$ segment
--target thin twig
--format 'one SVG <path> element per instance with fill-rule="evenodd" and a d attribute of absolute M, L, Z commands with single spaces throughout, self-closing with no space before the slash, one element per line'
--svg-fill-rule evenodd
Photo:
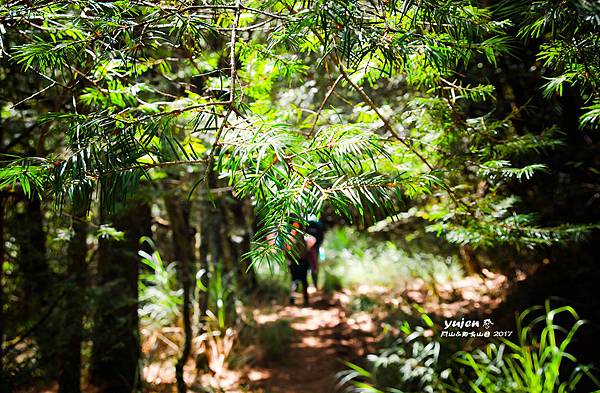
<path fill-rule="evenodd" d="M 205 173 L 204 181 L 207 182 L 210 175 L 213 169 L 212 168 L 215 154 L 219 145 L 219 141 L 224 130 L 229 117 L 234 110 L 235 102 L 236 77 L 237 73 L 235 50 L 237 39 L 237 28 L 239 24 L 241 7 L 241 0 L 237 0 L 236 4 L 234 21 L 231 32 L 230 47 L 230 80 L 229 105 L 226 113 L 220 126 L 215 135 L 215 139 L 208 156 L 206 172 Z"/>
<path fill-rule="evenodd" d="M 308 138 L 312 137 L 313 134 L 320 116 L 328 100 L 333 93 L 338 84 L 342 78 L 344 76 L 340 75 L 339 75 L 326 94 L 323 100 L 320 105 L 311 128 L 308 134 Z"/>
<path fill-rule="evenodd" d="M 31 95 L 23 99 L 12 106 L 14 108 L 23 103 L 31 99 L 32 99 L 48 90 L 53 87 L 57 84 L 56 82 L 52 82 L 52 83 L 43 89 L 38 91 Z"/>
<path fill-rule="evenodd" d="M 389 132 L 404 145 L 428 167 L 431 172 L 435 169 L 427 160 L 424 156 L 414 149 L 412 145 L 401 136 L 393 127 L 387 118 L 380 112 L 378 107 L 366 92 L 364 92 L 364 89 L 354 82 L 347 73 L 344 66 L 339 57 L 335 56 L 335 59 L 341 74 L 346 81 L 356 90 L 363 99 L 363 100 L 375 113 L 383 123 L 385 128 Z"/>

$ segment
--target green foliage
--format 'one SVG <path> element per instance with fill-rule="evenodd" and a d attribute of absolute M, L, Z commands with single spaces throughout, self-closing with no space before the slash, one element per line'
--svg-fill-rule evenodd
<path fill-rule="evenodd" d="M 417 326 L 413 331 L 407 322 L 400 324 L 401 337 L 391 341 L 382 341 L 383 348 L 377 355 L 368 355 L 366 369 L 347 362 L 349 369 L 339 374 L 339 386 L 345 386 L 347 392 L 467 392 L 488 393 L 535 392 L 539 393 L 554 392 L 576 392 L 583 378 L 600 388 L 600 383 L 593 373 L 591 366 L 581 364 L 567 350 L 576 333 L 584 323 L 571 306 L 552 308 L 548 300 L 544 307 L 533 307 L 524 311 L 517 316 L 517 342 L 501 337 L 500 342 L 494 341 L 481 348 L 457 352 L 450 358 L 454 361 L 448 364 L 440 356 L 440 352 L 448 350 L 443 343 L 435 339 L 436 331 L 432 320 L 418 308 L 426 327 Z M 566 316 L 574 320 L 566 329 L 561 327 Z"/>
<path fill-rule="evenodd" d="M 293 247 L 296 243 L 289 234 L 293 228 L 289 218 L 301 219 L 311 214 L 319 214 L 326 202 L 338 213 L 352 220 L 357 216 L 373 215 L 375 210 L 389 210 L 396 194 L 393 189 L 394 180 L 377 172 L 376 160 L 390 158 L 380 143 L 380 137 L 362 132 L 359 125 L 333 127 L 316 133 L 313 139 L 307 140 L 293 132 L 287 132 L 286 127 L 280 124 L 262 126 L 257 133 L 248 134 L 244 130 L 240 134 L 230 133 L 232 140 L 224 140 L 218 168 L 227 172 L 235 192 L 241 197 L 253 195 L 258 196 L 257 211 L 262 222 L 256 238 L 263 240 L 272 235 L 282 241 L 271 244 L 259 243 L 251 255 L 256 261 L 266 257 L 278 257 L 282 262 L 283 254 L 279 252 L 280 248 Z"/>
<path fill-rule="evenodd" d="M 482 177 L 487 178 L 491 178 L 498 177 L 508 179 L 514 178 L 518 180 L 529 179 L 533 176 L 535 172 L 545 170 L 546 166 L 542 164 L 534 164 L 526 166 L 522 168 L 509 168 L 510 162 L 503 160 L 497 160 L 495 161 L 489 161 L 482 163 L 479 172 Z"/>
<path fill-rule="evenodd" d="M 512 13 L 523 15 L 518 37 L 538 39 L 544 38 L 539 48 L 537 57 L 544 65 L 554 71 L 556 75 L 549 77 L 544 87 L 544 95 L 563 94 L 563 85 L 568 84 L 573 86 L 584 92 L 588 99 L 597 101 L 600 87 L 599 73 L 600 69 L 600 41 L 596 35 L 600 26 L 600 6 L 595 2 L 583 0 L 571 0 L 562 2 L 536 1 L 535 2 L 523 1 L 506 2 L 506 8 Z M 585 108 L 587 112 L 582 115 L 580 123 L 582 127 L 597 127 L 597 118 L 593 113 L 593 106 Z"/>
<path fill-rule="evenodd" d="M 235 287 L 233 284 L 233 272 L 227 273 L 223 271 L 223 265 L 219 262 L 209 274 L 209 284 L 206 290 L 209 301 L 208 308 L 206 312 L 207 314 L 205 318 L 212 329 L 224 332 L 233 325 L 236 320 L 236 314 L 234 293 Z"/>
<path fill-rule="evenodd" d="M 358 295 L 353 297 L 349 305 L 350 312 L 370 312 L 374 310 L 378 305 L 377 299 L 371 296 L 363 294 Z"/>
<path fill-rule="evenodd" d="M 114 240 L 121 241 L 125 239 L 125 233 L 122 231 L 120 231 L 109 225 L 105 224 L 101 224 L 96 233 L 97 238 L 104 238 L 108 239 L 109 238 Z M 148 255 L 144 255 L 146 260 Z"/>
<path fill-rule="evenodd" d="M 591 367 L 579 364 L 576 358 L 567 352 L 567 348 L 573 340 L 576 333 L 584 323 L 572 307 L 567 306 L 552 308 L 548 300 L 544 307 L 534 307 L 526 310 L 518 315 L 517 320 L 518 342 L 513 342 L 503 338 L 500 343 L 492 343 L 484 348 L 471 352 L 460 352 L 455 355 L 455 360 L 464 367 L 459 384 L 469 388 L 457 387 L 451 388 L 452 391 L 459 392 L 471 391 L 480 393 L 501 392 L 530 392 L 534 393 L 551 392 L 576 392 L 582 378 L 588 378 L 600 389 L 600 383 L 591 372 Z M 571 317 L 574 321 L 570 328 L 562 329 L 555 320 L 564 315 Z"/>
<path fill-rule="evenodd" d="M 421 392 L 431 393 L 436 392 L 445 392 L 444 380 L 448 378 L 450 369 L 444 369 L 440 356 L 441 344 L 429 335 L 425 334 L 426 330 L 421 325 L 412 330 L 404 323 L 401 337 L 388 344 L 377 354 L 367 355 L 368 370 L 351 363 L 346 363 L 349 369 L 339 374 L 339 386 L 345 386 L 345 392 L 370 392 L 374 393 Z"/>
<path fill-rule="evenodd" d="M 47 180 L 48 172 L 48 168 L 45 164 L 42 159 L 30 158 L 13 158 L 12 160 L 0 162 L 0 189 L 11 188 L 13 189 L 18 186 L 29 199 L 32 195 L 43 196 L 44 187 Z"/>
<path fill-rule="evenodd" d="M 258 265 L 253 268 L 257 277 L 257 293 L 261 299 L 270 300 L 276 300 L 280 302 L 285 302 L 289 295 L 289 273 L 286 266 L 265 264 L 261 266 Z"/>
<path fill-rule="evenodd" d="M 481 200 L 479 207 L 488 214 L 483 218 L 476 220 L 469 218 L 465 218 L 463 225 L 457 226 L 448 219 L 454 216 L 455 212 L 438 209 L 435 213 L 443 217 L 440 221 L 427 217 L 427 219 L 434 222 L 425 229 L 438 235 L 443 234 L 450 243 L 461 245 L 471 245 L 475 247 L 491 247 L 495 245 L 510 245 L 518 249 L 522 247 L 533 248 L 537 246 L 541 246 L 580 240 L 584 239 L 591 231 L 598 228 L 598 224 L 590 225 L 562 225 L 550 228 L 535 226 L 535 216 L 531 214 L 521 214 L 514 212 L 513 206 L 520 201 L 516 197 L 501 199 L 491 196 Z"/>
<path fill-rule="evenodd" d="M 166 264 L 162 259 L 159 253 L 150 239 L 144 239 L 142 240 L 153 249 L 152 255 L 140 249 L 141 263 L 151 270 L 148 272 L 143 271 L 139 276 L 139 299 L 140 305 L 138 313 L 144 323 L 159 328 L 176 324 L 180 316 L 180 310 L 182 302 L 181 296 L 183 292 L 177 279 L 176 264 L 174 263 Z"/>
<path fill-rule="evenodd" d="M 488 8 L 467 0 L 441 2 L 436 0 L 371 2 L 348 0 L 297 2 L 282 0 L 262 2 L 244 0 L 233 6 L 222 3 L 187 5 L 158 2 L 85 2 L 57 1 L 32 7 L 13 2 L 0 5 L 0 25 L 9 27 L 2 38 L 6 64 L 39 76 L 30 94 L 11 109 L 47 127 L 37 149 L 43 153 L 46 134 L 53 135 L 54 150 L 38 158 L 16 159 L 2 164 L 0 185 L 4 187 L 20 185 L 27 195 L 34 189 L 53 196 L 59 206 L 74 200 L 88 207 L 95 196 L 108 211 L 124 197 L 134 194 L 139 182 L 160 179 L 171 166 L 193 173 L 202 189 L 215 177 L 227 178 L 236 197 L 252 197 L 260 220 L 248 258 L 256 262 L 284 262 L 283 248 L 295 253 L 291 222 L 330 209 L 352 222 L 368 222 L 385 215 L 390 217 L 414 205 L 431 221 L 433 232 L 453 242 L 483 247 L 505 244 L 526 247 L 563 242 L 580 237 L 594 225 L 542 227 L 515 205 L 497 215 L 496 205 L 511 197 L 511 182 L 526 182 L 548 168 L 539 155 L 563 144 L 556 130 L 525 131 L 517 128 L 520 107 L 505 119 L 495 110 L 495 86 L 470 76 L 476 69 L 498 66 L 498 58 L 514 53 L 518 43 L 533 38 L 541 41 L 537 58 L 554 73 L 545 88 L 546 94 L 562 93 L 565 82 L 579 88 L 587 107 L 580 120 L 583 127 L 595 127 L 598 84 L 598 41 L 593 33 L 598 25 L 598 8 L 586 1 L 508 2 Z M 55 109 L 32 116 L 22 107 L 46 96 L 59 98 Z M 517 20 L 519 34 L 514 37 L 512 20 Z"/>
<path fill-rule="evenodd" d="M 582 114 L 580 119 L 582 126 L 597 126 L 600 122 L 600 100 L 596 100 L 589 106 L 585 107 L 586 111 L 584 114 Z"/>
<path fill-rule="evenodd" d="M 322 291 L 327 294 L 332 294 L 343 289 L 343 283 L 341 278 L 333 273 L 329 269 L 325 269 L 323 275 L 321 287 Z"/>

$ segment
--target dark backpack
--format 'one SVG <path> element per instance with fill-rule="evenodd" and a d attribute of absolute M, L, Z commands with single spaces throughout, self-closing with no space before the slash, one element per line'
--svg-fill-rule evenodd
<path fill-rule="evenodd" d="M 306 231 L 306 233 L 310 235 L 315 237 L 317 241 L 315 247 L 318 249 L 321 245 L 324 239 L 324 228 L 323 224 L 319 221 L 309 221 L 308 223 L 308 227 Z"/>

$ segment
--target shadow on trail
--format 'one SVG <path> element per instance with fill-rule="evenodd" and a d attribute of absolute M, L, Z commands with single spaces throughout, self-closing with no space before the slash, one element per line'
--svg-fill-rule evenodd
<path fill-rule="evenodd" d="M 373 339 L 368 332 L 354 329 L 348 324 L 345 311 L 339 298 L 335 295 L 329 297 L 319 293 L 312 293 L 309 306 L 284 306 L 276 312 L 277 319 L 289 319 L 294 332 L 292 343 L 286 356 L 279 362 L 253 368 L 248 372 L 246 384 L 250 387 L 266 393 L 328 393 L 336 391 L 336 374 L 344 369 L 343 360 L 354 360 L 364 355 L 368 344 Z"/>

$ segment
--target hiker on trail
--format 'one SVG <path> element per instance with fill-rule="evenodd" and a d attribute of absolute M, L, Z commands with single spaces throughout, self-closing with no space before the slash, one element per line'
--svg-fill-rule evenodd
<path fill-rule="evenodd" d="M 319 265 L 320 251 L 320 247 L 323 242 L 324 238 L 324 228 L 323 224 L 319 221 L 315 220 L 309 220 L 309 224 L 306 233 L 316 239 L 315 245 L 306 252 L 308 252 L 309 266 L 311 273 L 313 286 L 317 289 L 318 287 L 318 275 Z"/>
<path fill-rule="evenodd" d="M 290 235 L 294 242 L 293 247 L 289 245 L 286 255 L 289 270 L 291 274 L 290 300 L 290 304 L 295 304 L 294 293 L 297 289 L 299 282 L 302 286 L 302 290 L 304 305 L 307 305 L 309 300 L 307 274 L 310 266 L 308 254 L 316 243 L 316 238 L 308 234 L 302 235 L 302 229 L 300 223 L 294 221 L 293 225 L 295 229 L 291 231 Z"/>
<path fill-rule="evenodd" d="M 299 282 L 302 286 L 304 305 L 307 305 L 309 300 L 308 291 L 308 281 L 307 276 L 310 269 L 313 281 L 313 285 L 317 288 L 318 276 L 318 268 L 319 248 L 324 238 L 323 227 L 321 223 L 315 220 L 308 222 L 308 226 L 305 231 L 298 221 L 293 222 L 293 228 L 288 235 L 291 242 L 284 242 L 281 238 L 274 234 L 267 237 L 271 244 L 276 244 L 286 252 L 286 258 L 291 276 L 290 299 L 290 303 L 294 305 L 294 293 L 298 288 Z"/>
<path fill-rule="evenodd" d="M 301 243 L 295 253 L 291 252 L 287 254 L 288 265 L 291 275 L 290 303 L 294 305 L 294 293 L 298 287 L 298 283 L 302 284 L 302 289 L 304 305 L 307 305 L 309 300 L 308 291 L 308 269 L 312 273 L 313 284 L 317 289 L 318 275 L 318 267 L 319 249 L 324 237 L 322 224 L 317 221 L 309 221 L 309 224 L 302 239 L 298 241 L 302 242 Z M 299 223 L 294 223 L 295 228 L 301 229 Z M 296 236 L 295 230 L 291 235 Z"/>

